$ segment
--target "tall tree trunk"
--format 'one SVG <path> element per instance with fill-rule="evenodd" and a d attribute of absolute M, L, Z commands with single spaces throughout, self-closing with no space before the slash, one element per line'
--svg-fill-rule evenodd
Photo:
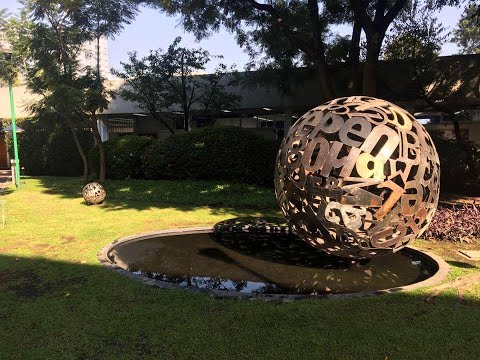
<path fill-rule="evenodd" d="M 359 21 L 355 20 L 354 22 L 350 47 L 349 55 L 351 76 L 351 81 L 348 87 L 352 95 L 359 94 L 360 88 L 359 64 L 360 54 L 360 45 L 361 31 L 362 29 Z"/>
<path fill-rule="evenodd" d="M 105 182 L 106 174 L 106 169 L 105 156 L 104 145 L 101 138 L 98 128 L 98 117 L 96 114 L 92 114 L 91 118 L 91 124 L 94 137 L 97 147 L 98 145 L 99 153 L 99 174 L 98 179 L 100 183 L 104 183 Z"/>
<path fill-rule="evenodd" d="M 397 0 L 393 1 L 383 0 L 377 0 L 376 2 L 356 0 L 349 1 L 354 14 L 355 22 L 358 22 L 366 34 L 367 40 L 367 54 L 363 76 L 363 92 L 365 95 L 376 96 L 377 89 L 376 78 L 377 65 L 382 43 L 389 25 L 393 22 L 400 12 L 405 6 L 408 0 Z M 373 20 L 372 17 L 372 9 L 374 9 Z"/>
<path fill-rule="evenodd" d="M 321 60 L 317 62 L 317 71 L 319 78 L 320 83 L 323 97 L 324 97 L 323 101 L 327 101 L 335 98 L 335 96 L 333 88 L 329 71 L 326 62 Z"/>
<path fill-rule="evenodd" d="M 464 141 L 462 138 L 460 130 L 460 126 L 458 120 L 455 115 L 454 111 L 449 111 L 448 113 L 453 123 L 454 128 L 454 132 L 455 138 L 457 143 L 461 145 Z"/>
<path fill-rule="evenodd" d="M 188 112 L 186 111 L 184 111 L 184 131 L 188 132 L 189 130 L 189 117 L 190 117 Z"/>
<path fill-rule="evenodd" d="M 376 96 L 377 90 L 377 67 L 381 44 L 384 37 L 378 33 L 373 34 L 373 38 L 368 41 L 367 48 L 367 55 L 364 67 L 363 78 L 363 94 L 370 96 Z"/>
<path fill-rule="evenodd" d="M 69 127 L 79 154 L 82 160 L 83 166 L 83 182 L 86 183 L 88 179 L 88 168 L 89 170 L 87 157 L 84 151 L 80 142 L 74 126 L 70 119 L 66 116 L 61 115 L 66 121 Z"/>
<path fill-rule="evenodd" d="M 309 12 L 310 21 L 313 37 L 313 47 L 311 55 L 316 63 L 318 73 L 323 95 L 327 100 L 334 99 L 334 93 L 332 83 L 325 56 L 325 45 L 322 36 L 322 26 L 320 21 L 318 1 L 316 0 L 308 0 L 307 5 Z"/>

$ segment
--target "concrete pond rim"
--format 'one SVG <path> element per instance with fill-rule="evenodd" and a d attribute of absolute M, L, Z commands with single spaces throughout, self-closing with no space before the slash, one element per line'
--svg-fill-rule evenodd
<path fill-rule="evenodd" d="M 110 251 L 120 244 L 160 237 L 199 234 L 206 234 L 213 233 L 213 227 L 193 227 L 191 228 L 183 228 L 162 230 L 145 233 L 135 234 L 115 240 L 104 247 L 97 253 L 97 257 L 100 263 L 108 269 L 122 275 L 152 287 L 164 289 L 180 289 L 189 291 L 195 293 L 208 294 L 215 298 L 231 298 L 270 301 L 285 301 L 315 299 L 344 299 L 355 298 L 401 292 L 409 292 L 424 287 L 429 287 L 440 283 L 445 280 L 450 269 L 449 265 L 440 257 L 430 252 L 426 251 L 410 246 L 406 247 L 405 250 L 416 255 L 437 266 L 436 272 L 430 277 L 422 281 L 403 286 L 395 287 L 379 290 L 350 293 L 318 294 L 266 294 L 244 293 L 232 291 L 212 289 L 205 289 L 194 287 L 190 287 L 155 279 L 149 278 L 143 275 L 134 273 L 112 262 L 109 256 Z"/>

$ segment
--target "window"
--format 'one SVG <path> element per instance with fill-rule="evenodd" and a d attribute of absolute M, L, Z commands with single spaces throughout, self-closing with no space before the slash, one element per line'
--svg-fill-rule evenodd
<path fill-rule="evenodd" d="M 111 133 L 133 133 L 134 131 L 134 119 L 124 118 L 113 118 L 107 120 L 107 124 L 108 132 Z"/>

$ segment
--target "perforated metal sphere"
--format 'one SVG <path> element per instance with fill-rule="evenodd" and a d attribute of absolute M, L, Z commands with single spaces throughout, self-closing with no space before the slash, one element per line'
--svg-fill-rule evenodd
<path fill-rule="evenodd" d="M 87 204 L 92 205 L 100 204 L 104 201 L 106 196 L 106 192 L 102 185 L 96 182 L 92 182 L 88 184 L 83 188 L 83 197 Z"/>
<path fill-rule="evenodd" d="M 398 251 L 424 232 L 434 215 L 438 203 L 440 170 L 438 154 L 430 137 L 424 127 L 405 110 L 389 102 L 371 97 L 355 96 L 332 100 L 309 111 L 296 121 L 281 144 L 276 163 L 275 174 L 275 186 L 278 202 L 293 231 L 310 244 L 331 253 L 343 256 L 358 257 L 375 255 L 386 250 Z"/>

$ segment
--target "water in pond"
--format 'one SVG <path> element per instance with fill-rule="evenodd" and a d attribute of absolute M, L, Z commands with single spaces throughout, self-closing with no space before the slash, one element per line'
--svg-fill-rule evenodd
<path fill-rule="evenodd" d="M 437 269 L 423 257 L 408 250 L 361 260 L 341 259 L 324 253 L 313 248 L 294 236 L 287 234 L 258 234 L 239 232 L 221 235 L 209 233 L 178 234 L 121 243 L 113 247 L 108 254 L 110 260 L 123 268 L 149 277 L 184 286 L 249 293 L 266 294 L 305 294 L 350 293 L 378 290 L 406 285 L 421 281 L 431 276 Z"/>

